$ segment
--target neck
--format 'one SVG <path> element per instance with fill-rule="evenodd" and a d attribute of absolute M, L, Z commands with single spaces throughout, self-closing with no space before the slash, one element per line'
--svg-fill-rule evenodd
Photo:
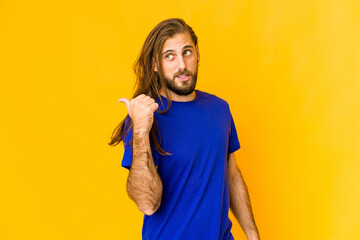
<path fill-rule="evenodd" d="M 196 97 L 196 92 L 194 91 L 188 95 L 179 95 L 175 93 L 170 90 L 169 91 L 171 100 L 173 101 L 182 102 L 186 102 L 194 100 Z M 161 89 L 160 92 L 161 95 L 165 97 L 166 97 L 164 89 Z"/>

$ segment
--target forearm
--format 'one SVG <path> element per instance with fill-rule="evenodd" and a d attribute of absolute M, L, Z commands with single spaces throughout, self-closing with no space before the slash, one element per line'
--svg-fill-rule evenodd
<path fill-rule="evenodd" d="M 230 207 L 234 215 L 240 224 L 244 232 L 249 240 L 256 240 L 260 239 L 259 234 L 254 218 L 248 192 L 247 187 L 243 178 L 239 170 L 239 172 L 229 180 L 230 202 Z"/>
<path fill-rule="evenodd" d="M 147 133 L 139 133 L 134 130 L 133 139 L 133 158 L 132 163 L 127 181 L 127 191 L 130 198 L 135 201 L 140 211 L 147 215 L 152 215 L 159 207 L 161 202 L 162 192 L 162 183 L 159 175 L 155 166 L 151 151 L 150 145 L 149 134 Z"/>

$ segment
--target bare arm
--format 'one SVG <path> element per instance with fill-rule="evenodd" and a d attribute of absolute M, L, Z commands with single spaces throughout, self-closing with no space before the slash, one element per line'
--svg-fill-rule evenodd
<path fill-rule="evenodd" d="M 162 192 L 162 183 L 154 163 L 150 147 L 149 134 L 141 134 L 134 132 L 133 137 L 133 158 L 128 177 L 127 182 L 127 191 L 130 198 L 135 201 L 140 211 L 147 215 L 152 215 L 159 207 L 161 202 Z"/>
<path fill-rule="evenodd" d="M 158 107 L 156 101 L 143 93 L 130 101 L 124 98 L 118 100 L 125 103 L 132 121 L 133 121 L 133 142 L 132 149 L 133 151 L 132 162 L 127 180 L 126 188 L 129 196 L 137 205 L 140 211 L 147 215 L 151 215 L 156 212 L 159 207 L 160 207 L 162 195 L 162 182 L 155 166 L 150 146 L 149 134 L 154 118 L 154 113 Z"/>
<path fill-rule="evenodd" d="M 240 171 L 237 166 L 234 153 L 229 154 L 228 167 L 229 186 L 230 196 L 230 207 L 234 215 L 240 224 L 244 232 L 249 240 L 260 240 L 259 234 L 254 218 L 250 201 L 248 192 L 247 187 Z"/>

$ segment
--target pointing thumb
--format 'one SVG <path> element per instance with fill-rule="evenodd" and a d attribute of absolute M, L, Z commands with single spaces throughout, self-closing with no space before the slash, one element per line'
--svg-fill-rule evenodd
<path fill-rule="evenodd" d="M 117 101 L 119 102 L 123 102 L 125 104 L 128 111 L 130 118 L 131 116 L 131 115 L 130 100 L 127 98 L 121 98 Z"/>

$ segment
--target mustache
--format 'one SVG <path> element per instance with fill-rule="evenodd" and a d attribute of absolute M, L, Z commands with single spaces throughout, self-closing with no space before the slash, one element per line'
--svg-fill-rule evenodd
<path fill-rule="evenodd" d="M 180 75 L 192 75 L 192 73 L 186 70 L 182 71 L 180 71 L 175 73 L 174 76 L 175 77 L 179 76 Z"/>

